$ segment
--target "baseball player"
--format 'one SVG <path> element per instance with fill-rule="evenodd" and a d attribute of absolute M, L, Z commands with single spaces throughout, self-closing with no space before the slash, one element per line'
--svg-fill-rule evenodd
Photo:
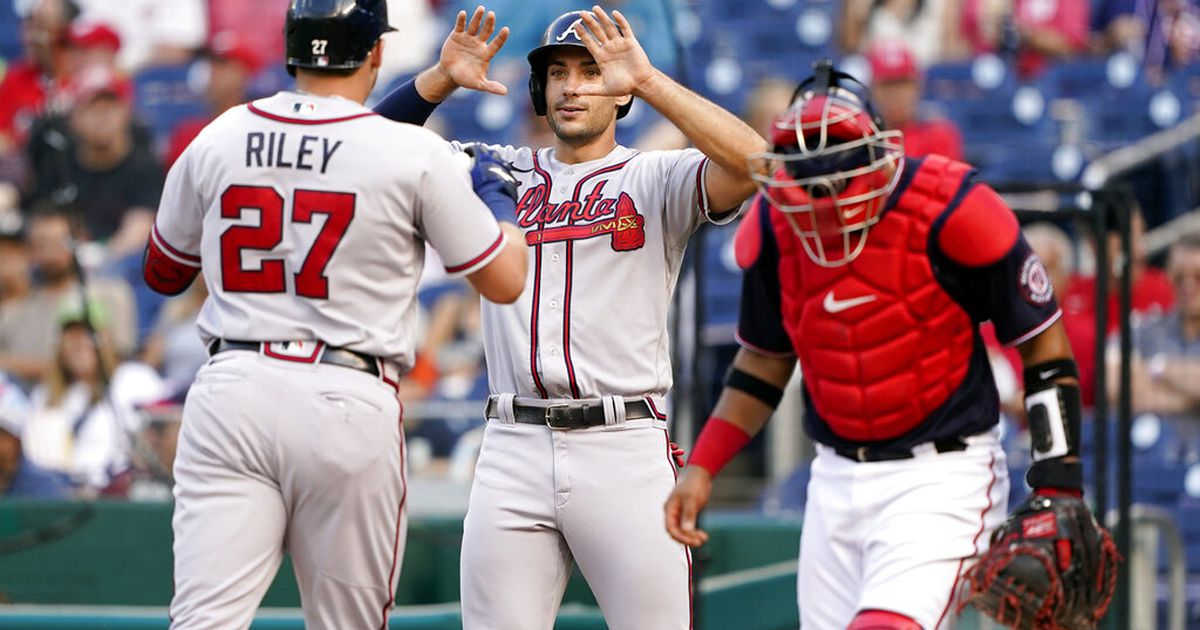
<path fill-rule="evenodd" d="M 523 289 L 527 258 L 520 231 L 510 224 L 499 227 L 491 210 L 474 194 L 465 159 L 431 131 L 387 121 L 363 106 L 381 66 L 382 34 L 390 30 L 384 0 L 292 0 L 286 20 L 286 62 L 298 88 L 231 109 L 205 128 L 170 170 L 145 260 L 145 281 L 158 292 L 178 294 L 201 272 L 210 291 L 197 323 L 212 356 L 198 374 L 186 400 L 175 468 L 173 628 L 247 628 L 287 549 L 292 556 L 308 628 L 385 628 L 403 556 L 406 529 L 404 451 L 396 378 L 413 364 L 417 280 L 422 271 L 425 240 L 437 250 L 450 273 L 463 274 L 490 301 L 512 301 Z"/>
<path fill-rule="evenodd" d="M 775 121 L 771 135 L 774 151 L 754 158 L 761 194 L 739 227 L 735 243 L 738 262 L 745 271 L 736 356 L 716 406 L 665 509 L 667 529 L 676 540 L 695 547 L 708 539 L 695 520 L 710 496 L 712 477 L 767 423 L 798 361 L 803 372 L 806 429 L 817 444 L 802 531 L 798 588 L 802 627 L 815 630 L 853 629 L 930 630 L 954 626 L 956 597 L 967 562 L 985 551 L 989 532 L 1003 522 L 1009 484 L 1005 456 L 997 440 L 998 397 L 977 324 L 991 319 L 1001 340 L 1018 347 L 1026 368 L 1026 396 L 1035 460 L 1026 479 L 1036 492 L 1019 512 L 1026 535 L 1050 542 L 1045 568 L 1061 567 L 1070 607 L 1097 603 L 1078 588 L 1098 592 L 1096 575 L 1106 575 L 1098 544 L 1077 532 L 1099 531 L 1082 501 L 1079 455 L 1080 401 L 1075 366 L 1045 268 L 1023 239 L 1016 218 L 993 190 L 976 180 L 970 166 L 937 155 L 905 160 L 899 131 L 884 131 L 860 84 L 825 62 L 799 87 L 792 107 Z M 1011 577 L 1001 562 L 989 578 L 972 573 L 973 586 Z"/>
<path fill-rule="evenodd" d="M 610 628 L 617 630 L 686 629 L 690 624 L 690 559 L 686 548 L 663 532 L 657 512 L 673 486 L 676 472 L 668 437 L 665 399 L 671 386 L 667 326 L 668 307 L 688 238 L 704 221 L 729 222 L 754 188 L 744 157 L 766 143 L 739 119 L 672 81 L 651 65 L 624 16 L 596 8 L 564 14 L 551 22 L 539 47 L 530 52 L 530 94 L 536 113 L 546 116 L 556 140 L 545 149 L 495 147 L 500 158 L 512 164 L 520 186 L 516 217 L 530 251 L 530 275 L 524 293 L 513 305 L 484 304 L 482 312 L 490 390 L 486 429 L 464 527 L 461 593 L 465 629 L 551 629 L 574 561 L 593 590 Z M 478 8 L 470 20 L 461 12 L 437 65 L 393 93 L 378 109 L 386 115 L 419 122 L 457 86 L 504 91 L 486 78 L 487 63 L 508 34 L 495 31 L 495 17 Z M 633 97 L 643 99 L 686 133 L 698 149 L 643 153 L 616 144 L 616 120 L 628 112 Z"/>

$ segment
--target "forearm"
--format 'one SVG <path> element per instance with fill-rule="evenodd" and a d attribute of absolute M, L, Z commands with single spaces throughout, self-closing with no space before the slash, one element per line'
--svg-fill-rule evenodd
<path fill-rule="evenodd" d="M 776 407 L 795 366 L 794 360 L 767 357 L 742 349 L 736 356 L 717 404 L 697 441 L 689 466 L 699 466 L 714 475 L 753 437 L 763 429 Z"/>
<path fill-rule="evenodd" d="M 375 112 L 393 121 L 423 125 L 436 108 L 454 88 L 453 82 L 447 90 L 436 78 L 425 79 L 426 87 L 422 90 L 422 78 L 428 74 L 436 74 L 435 70 L 439 66 L 434 66 L 418 75 L 415 79 L 406 82 L 385 96 L 374 108 Z"/>
<path fill-rule="evenodd" d="M 765 140 L 744 122 L 729 112 L 676 82 L 660 71 L 655 70 L 650 78 L 641 84 L 634 95 L 644 100 L 672 123 L 703 153 L 711 159 L 714 164 L 732 176 L 750 182 L 747 155 L 767 150 L 768 146 Z M 753 190 L 752 182 L 748 190 Z"/>

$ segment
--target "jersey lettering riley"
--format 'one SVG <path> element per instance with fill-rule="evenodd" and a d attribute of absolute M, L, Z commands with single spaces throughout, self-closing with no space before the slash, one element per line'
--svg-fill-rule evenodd
<path fill-rule="evenodd" d="M 431 243 L 451 273 L 470 274 L 488 263 L 501 251 L 505 239 L 489 209 L 472 193 L 466 159 L 435 134 L 416 126 L 391 122 L 347 99 L 283 92 L 230 110 L 204 129 L 169 172 L 151 238 L 149 257 L 169 261 L 178 273 L 201 268 L 210 293 L 197 322 L 203 338 L 248 341 L 316 340 L 384 358 L 406 370 L 415 354 L 415 286 L 424 265 L 424 241 Z"/>

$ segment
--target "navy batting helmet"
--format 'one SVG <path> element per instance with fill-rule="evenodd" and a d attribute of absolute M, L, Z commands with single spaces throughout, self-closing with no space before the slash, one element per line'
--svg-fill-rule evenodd
<path fill-rule="evenodd" d="M 529 91 L 535 113 L 540 116 L 545 116 L 548 110 L 545 94 L 546 75 L 549 53 L 556 48 L 566 46 L 586 47 L 579 36 L 577 29 L 586 28 L 582 20 L 583 11 L 573 11 L 561 15 L 552 21 L 542 37 L 540 46 L 532 50 L 527 57 L 531 67 L 529 83 Z M 627 115 L 632 105 L 632 99 L 627 103 L 618 107 L 617 118 L 622 118 Z"/>
<path fill-rule="evenodd" d="M 381 35 L 395 29 L 388 24 L 386 0 L 291 0 L 285 24 L 286 63 L 291 73 L 296 67 L 322 69 L 352 69 L 360 67 L 365 61 Z"/>

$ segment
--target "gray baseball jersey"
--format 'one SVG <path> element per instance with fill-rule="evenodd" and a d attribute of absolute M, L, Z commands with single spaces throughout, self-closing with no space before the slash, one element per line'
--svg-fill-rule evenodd
<path fill-rule="evenodd" d="M 580 164 L 565 164 L 555 159 L 553 149 L 490 147 L 512 165 L 520 183 L 517 219 L 532 250 L 525 292 L 511 305 L 484 304 L 484 326 L 490 391 L 539 398 L 593 398 L 610 395 L 665 397 L 672 383 L 667 322 L 670 298 L 676 283 L 688 238 L 706 218 L 710 220 L 703 180 L 709 160 L 697 150 L 642 152 L 619 146 L 603 158 Z M 733 221 L 734 212 L 720 218 L 721 222 Z"/>
<path fill-rule="evenodd" d="M 210 293 L 197 322 L 203 337 L 256 341 L 320 339 L 328 344 L 386 358 L 407 369 L 415 351 L 416 282 L 423 268 L 425 239 L 437 250 L 450 273 L 469 274 L 490 262 L 501 251 L 504 238 L 490 211 L 471 191 L 467 160 L 437 135 L 417 126 L 394 123 L 349 100 L 285 92 L 226 112 L 206 128 L 187 149 L 168 175 L 152 239 L 156 246 L 180 262 L 202 267 Z"/>

